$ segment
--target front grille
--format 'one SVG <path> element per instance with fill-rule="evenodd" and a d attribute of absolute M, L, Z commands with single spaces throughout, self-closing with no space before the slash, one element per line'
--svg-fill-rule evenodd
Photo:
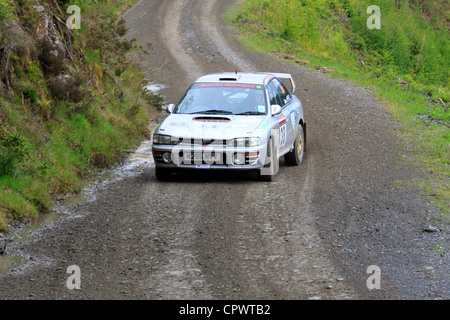
<path fill-rule="evenodd" d="M 209 146 L 207 145 L 216 146 L 226 146 L 227 144 L 227 140 L 217 139 L 203 139 L 185 138 L 180 138 L 180 142 L 185 145 L 191 145 L 192 147 L 199 146 Z"/>

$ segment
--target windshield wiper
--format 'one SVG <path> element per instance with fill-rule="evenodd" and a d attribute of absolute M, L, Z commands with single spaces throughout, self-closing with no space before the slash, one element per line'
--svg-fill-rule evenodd
<path fill-rule="evenodd" d="M 234 115 L 265 115 L 265 112 L 253 111 L 245 111 L 247 112 L 237 113 Z"/>
<path fill-rule="evenodd" d="M 231 111 L 223 110 L 209 109 L 211 110 L 205 110 L 196 112 L 188 113 L 191 114 L 201 114 L 205 113 L 208 114 L 212 113 L 217 114 L 232 114 L 232 112 Z"/>

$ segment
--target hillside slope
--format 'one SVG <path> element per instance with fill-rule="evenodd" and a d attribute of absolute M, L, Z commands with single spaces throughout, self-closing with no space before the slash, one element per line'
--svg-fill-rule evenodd
<path fill-rule="evenodd" d="M 119 15 L 134 1 L 126 0 L 102 1 L 76 1 L 81 7 L 81 29 L 69 29 L 66 23 L 68 16 L 65 11 L 68 1 L 42 0 L 1 0 L 0 8 L 0 230 L 6 230 L 11 219 L 26 221 L 41 213 L 49 210 L 55 195 L 62 195 L 79 191 L 82 179 L 98 168 L 105 168 L 119 161 L 126 150 L 132 148 L 146 135 L 149 115 L 162 99 L 142 90 L 145 80 L 141 70 L 128 59 L 127 52 L 139 49 L 132 41 L 122 39 L 127 31 Z"/>

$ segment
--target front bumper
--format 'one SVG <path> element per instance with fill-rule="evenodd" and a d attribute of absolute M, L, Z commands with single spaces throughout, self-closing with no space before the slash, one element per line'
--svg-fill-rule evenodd
<path fill-rule="evenodd" d="M 265 154 L 265 147 L 263 146 L 241 148 L 220 146 L 203 146 L 177 145 L 153 145 L 152 150 L 155 165 L 159 167 L 185 169 L 194 169 L 198 168 L 244 170 L 258 169 L 264 166 Z M 167 161 L 170 155 L 170 161 Z M 164 156 L 166 161 L 162 160 Z"/>

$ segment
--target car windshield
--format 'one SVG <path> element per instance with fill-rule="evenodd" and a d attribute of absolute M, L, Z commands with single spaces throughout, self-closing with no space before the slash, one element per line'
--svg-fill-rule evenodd
<path fill-rule="evenodd" d="M 186 93 L 175 109 L 173 113 L 182 114 L 217 114 L 254 115 L 261 115 L 266 114 L 266 101 L 262 85 L 238 83 L 219 82 L 221 83 L 195 83 Z"/>

